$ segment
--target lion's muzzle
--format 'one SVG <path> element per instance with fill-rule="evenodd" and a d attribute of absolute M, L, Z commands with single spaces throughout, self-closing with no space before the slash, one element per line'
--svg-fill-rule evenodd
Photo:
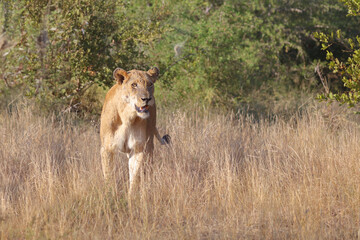
<path fill-rule="evenodd" d="M 135 105 L 135 108 L 138 113 L 147 113 L 149 110 L 149 105 L 144 105 L 146 106 L 139 107 Z"/>

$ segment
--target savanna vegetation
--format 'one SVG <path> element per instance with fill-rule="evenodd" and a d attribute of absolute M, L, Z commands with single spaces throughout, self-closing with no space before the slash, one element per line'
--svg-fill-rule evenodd
<path fill-rule="evenodd" d="M 21 107 L 10 115 L 3 112 L 0 116 L 0 133 L 3 139 L 0 143 L 0 198 L 1 202 L 0 239 L 355 239 L 359 236 L 360 176 L 359 121 L 345 121 L 346 111 L 336 107 L 310 107 L 300 115 L 294 115 L 291 120 L 277 119 L 276 123 L 265 120 L 256 123 L 251 117 L 239 116 L 232 114 L 199 116 L 198 112 L 187 115 L 179 111 L 161 117 L 159 125 L 172 136 L 173 144 L 169 149 L 156 144 L 154 154 L 156 161 L 141 177 L 140 188 L 130 209 L 127 201 L 128 175 L 126 156 L 117 155 L 115 177 L 111 185 L 106 185 L 102 175 L 99 153 L 100 144 L 97 126 L 75 125 L 69 119 L 58 121 L 55 116 L 38 116 L 31 107 Z"/>
<path fill-rule="evenodd" d="M 1 0 L 0 21 L 2 27 L 1 44 L 0 88 L 2 107 L 12 101 L 14 96 L 25 95 L 37 101 L 42 109 L 61 112 L 71 112 L 96 114 L 100 112 L 103 90 L 114 84 L 111 74 L 115 67 L 127 69 L 146 69 L 154 65 L 160 68 L 162 75 L 157 87 L 157 96 L 162 105 L 175 107 L 198 105 L 224 109 L 248 109 L 253 113 L 280 114 L 295 110 L 303 101 L 304 97 L 323 90 L 322 79 L 329 91 L 340 92 L 344 90 L 341 74 L 332 72 L 326 65 L 326 52 L 322 50 L 321 42 L 313 36 L 316 32 L 328 34 L 342 28 L 343 37 L 354 38 L 358 35 L 359 17 L 347 17 L 348 8 L 336 0 L 316 1 L 312 0 L 300 1 L 285 0 L 273 1 L 264 0 L 250 1 L 219 0 L 159 1 L 82 0 L 76 1 Z M 327 47 L 339 60 L 346 60 L 350 53 L 351 46 L 340 38 L 334 38 Z"/>
<path fill-rule="evenodd" d="M 257 0 L 251 1 L 219 0 L 149 1 L 94 0 L 0 0 L 0 239 L 357 239 L 360 233 L 360 179 L 359 120 L 353 108 L 320 102 L 315 99 L 337 101 L 355 107 L 360 98 L 359 0 Z M 102 177 L 99 149 L 99 117 L 105 93 L 113 85 L 112 72 L 115 68 L 148 70 L 151 66 L 158 66 L 161 73 L 155 92 L 158 108 L 159 130 L 172 135 L 172 145 L 167 147 L 156 145 L 153 166 L 144 166 L 138 193 L 130 209 L 127 198 L 128 176 L 126 157 L 118 154 L 116 164 L 116 178 L 107 186 Z"/>

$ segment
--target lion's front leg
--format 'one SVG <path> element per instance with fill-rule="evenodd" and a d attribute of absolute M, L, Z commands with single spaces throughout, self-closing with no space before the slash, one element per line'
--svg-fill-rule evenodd
<path fill-rule="evenodd" d="M 131 196 L 133 191 L 136 186 L 139 176 L 138 177 L 140 169 L 142 166 L 144 155 L 143 151 L 139 151 L 139 152 L 131 154 L 130 158 L 129 159 L 129 179 L 130 183 L 129 194 Z"/>
<path fill-rule="evenodd" d="M 124 153 L 127 153 L 128 151 L 127 146 L 128 134 L 129 126 L 122 124 L 117 130 L 115 134 L 114 139 L 112 143 L 112 147 L 113 149 L 117 149 L 120 151 Z"/>
<path fill-rule="evenodd" d="M 106 148 L 104 145 L 102 148 L 101 146 L 101 161 L 102 165 L 103 175 L 106 181 L 107 180 L 108 180 L 111 175 L 111 171 L 113 163 L 113 156 L 114 154 L 113 149 Z"/>

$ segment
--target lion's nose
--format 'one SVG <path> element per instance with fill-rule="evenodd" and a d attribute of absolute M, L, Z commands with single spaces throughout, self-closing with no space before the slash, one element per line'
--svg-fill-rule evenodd
<path fill-rule="evenodd" d="M 143 101 L 147 103 L 152 99 L 150 98 L 141 98 L 142 100 Z"/>

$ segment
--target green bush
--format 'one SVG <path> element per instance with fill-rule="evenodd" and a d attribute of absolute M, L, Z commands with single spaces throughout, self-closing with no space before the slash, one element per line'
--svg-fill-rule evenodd
<path fill-rule="evenodd" d="M 94 102 L 93 106 L 99 106 L 103 93 L 98 87 L 106 89 L 113 84 L 112 72 L 117 66 L 129 70 L 134 68 L 145 70 L 154 65 L 160 68 L 161 75 L 157 85 L 156 96 L 162 106 L 191 106 L 195 104 L 208 107 L 226 109 L 240 109 L 247 105 L 254 110 L 260 112 L 272 111 L 287 103 L 302 104 L 299 99 L 303 92 L 318 91 L 321 86 L 318 74 L 313 70 L 320 68 L 322 72 L 330 72 L 325 68 L 326 55 L 321 49 L 321 44 L 311 35 L 315 31 L 329 33 L 338 29 L 344 29 L 344 36 L 353 37 L 359 34 L 358 25 L 359 19 L 346 17 L 347 8 L 336 0 L 317 1 L 275 0 L 238 1 L 234 0 L 207 0 L 164 1 L 82 0 L 77 1 L 65 0 L 7 0 L 0 3 L 0 23 L 8 43 L 0 52 L 0 59 L 4 64 L 0 65 L 0 77 L 5 80 L 0 82 L 0 97 L 11 94 L 13 88 L 19 89 L 32 99 L 36 100 L 42 108 L 49 110 L 100 113 L 98 109 L 89 110 L 89 103 Z M 339 41 L 329 48 L 340 62 L 347 59 L 346 46 L 343 42 Z M 355 1 L 345 1 L 352 9 L 356 9 Z M 339 82 L 337 74 L 334 76 L 335 82 Z M 330 89 L 341 89 L 342 86 Z"/>
<path fill-rule="evenodd" d="M 156 22 L 147 23 L 127 17 L 128 6 L 125 2 L 112 0 L 111 1 L 99 0 L 93 1 L 89 0 L 73 1 L 69 0 L 63 1 L 47 1 L 25 0 L 27 1 L 8 2 L 4 6 L 13 13 L 11 17 L 12 21 L 16 19 L 21 23 L 17 30 L 21 32 L 19 36 L 7 34 L 18 42 L 6 51 L 5 65 L 2 70 L 12 84 L 17 87 L 22 86 L 27 96 L 35 98 L 43 109 L 80 111 L 84 110 L 83 99 L 88 88 L 95 84 L 100 86 L 107 87 L 113 84 L 112 72 L 116 67 L 120 66 L 126 69 L 148 67 L 145 56 L 140 45 L 144 43 L 149 44 L 161 34 L 162 28 L 158 27 Z M 5 29 L 6 34 L 9 29 Z"/>
<path fill-rule="evenodd" d="M 300 1 L 266 1 L 262 0 L 246 2 L 227 0 L 214 3 L 210 1 L 184 1 L 180 3 L 170 3 L 166 6 L 171 13 L 163 22 L 171 26 L 172 31 L 167 31 L 155 46 L 150 46 L 150 59 L 155 59 L 162 70 L 161 84 L 158 95 L 171 105 L 178 103 L 195 103 L 207 106 L 224 107 L 237 109 L 246 104 L 254 105 L 260 111 L 277 101 L 281 101 L 288 96 L 300 96 L 299 92 L 319 89 L 319 81 L 314 70 L 319 61 L 325 61 L 325 56 L 320 50 L 320 45 L 317 40 L 313 38 L 312 33 L 315 29 L 331 30 L 338 26 L 347 26 L 349 33 L 358 31 L 344 16 L 346 9 L 335 0 L 331 0 L 319 2 L 314 0 Z M 165 95 L 171 95 L 170 99 L 166 99 Z"/>
<path fill-rule="evenodd" d="M 339 92 L 333 93 L 327 89 L 325 94 L 319 95 L 317 99 L 324 100 L 336 101 L 342 104 L 347 104 L 351 107 L 353 107 L 360 102 L 360 37 L 356 35 L 355 40 L 351 38 L 344 39 L 339 29 L 335 35 L 333 34 L 328 35 L 318 31 L 315 35 L 322 43 L 322 49 L 327 51 L 327 60 L 329 60 L 329 68 L 335 73 L 341 76 L 344 87 L 348 90 L 344 92 Z M 332 51 L 331 46 L 337 41 L 344 41 L 347 47 L 347 52 L 351 54 L 346 59 L 342 58 Z M 348 16 L 360 16 L 360 0 L 341 0 L 348 6 Z"/>

